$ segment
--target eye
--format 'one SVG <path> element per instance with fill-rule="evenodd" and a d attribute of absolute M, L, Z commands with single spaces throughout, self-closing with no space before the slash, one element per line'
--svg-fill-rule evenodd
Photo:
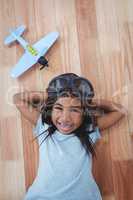
<path fill-rule="evenodd" d="M 54 109 L 58 110 L 62 110 L 62 108 L 57 106 L 55 106 Z"/>
<path fill-rule="evenodd" d="M 70 111 L 72 112 L 81 113 L 81 110 L 73 108 L 71 108 Z"/>

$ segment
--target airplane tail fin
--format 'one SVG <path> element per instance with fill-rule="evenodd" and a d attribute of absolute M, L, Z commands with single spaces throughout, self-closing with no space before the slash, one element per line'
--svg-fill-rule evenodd
<path fill-rule="evenodd" d="M 27 28 L 23 25 L 19 26 L 17 29 L 13 30 L 10 30 L 10 32 L 11 34 L 5 39 L 4 44 L 7 45 L 8 45 L 15 41 L 17 36 L 21 36 L 25 30 Z"/>

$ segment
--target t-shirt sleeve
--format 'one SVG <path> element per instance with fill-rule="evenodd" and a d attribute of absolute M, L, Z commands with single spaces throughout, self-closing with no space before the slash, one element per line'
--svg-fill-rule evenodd
<path fill-rule="evenodd" d="M 49 125 L 45 123 L 43 125 L 42 120 L 42 116 L 40 115 L 35 126 L 33 128 L 33 133 L 35 137 L 39 136 L 38 137 L 39 144 L 41 142 L 48 133 L 46 130 L 48 129 Z"/>
<path fill-rule="evenodd" d="M 101 138 L 101 135 L 98 127 L 96 127 L 94 132 L 90 133 L 89 136 L 94 144 L 95 143 L 96 143 L 97 140 Z"/>

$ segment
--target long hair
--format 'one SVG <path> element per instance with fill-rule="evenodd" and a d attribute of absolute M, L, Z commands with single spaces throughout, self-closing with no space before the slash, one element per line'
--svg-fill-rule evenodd
<path fill-rule="evenodd" d="M 42 121 L 43 124 L 46 123 L 49 125 L 48 129 L 43 132 L 36 137 L 38 137 L 43 134 L 47 131 L 48 133 L 47 135 L 41 143 L 42 144 L 47 137 L 52 136 L 57 128 L 55 126 L 53 123 L 51 118 L 53 106 L 59 97 L 69 97 L 76 98 L 80 99 L 82 108 L 83 110 L 83 120 L 81 125 L 74 132 L 74 133 L 79 139 L 81 143 L 84 147 L 87 153 L 91 153 L 92 155 L 96 155 L 95 152 L 93 141 L 92 141 L 90 136 L 89 136 L 95 129 L 97 125 L 97 122 L 96 117 L 93 112 L 95 108 L 93 106 L 93 111 L 90 105 L 90 104 L 94 95 L 94 90 L 92 84 L 86 79 L 75 74 L 71 73 L 65 73 L 67 74 L 62 74 L 58 76 L 51 80 L 46 90 L 48 94 L 48 98 L 46 99 L 45 103 L 42 107 L 41 111 Z"/>

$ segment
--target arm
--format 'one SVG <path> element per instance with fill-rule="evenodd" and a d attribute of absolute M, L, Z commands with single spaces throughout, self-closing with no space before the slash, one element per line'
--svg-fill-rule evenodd
<path fill-rule="evenodd" d="M 39 116 L 40 112 L 40 109 L 41 107 L 44 103 L 47 97 L 47 96 L 46 92 L 39 92 L 31 91 L 33 92 L 28 92 L 18 93 L 13 96 L 13 101 L 16 106 L 22 115 L 29 121 L 33 124 L 35 125 Z"/>
<path fill-rule="evenodd" d="M 99 100 L 94 99 L 92 102 L 93 104 L 102 109 L 103 109 L 105 114 L 100 115 L 102 116 L 97 117 L 97 123 L 99 127 L 99 128 L 101 131 L 106 129 L 112 126 L 113 125 L 126 115 L 127 113 L 126 109 L 121 105 L 117 103 L 111 102 L 113 101 L 109 101 L 102 99 L 97 99 Z"/>

